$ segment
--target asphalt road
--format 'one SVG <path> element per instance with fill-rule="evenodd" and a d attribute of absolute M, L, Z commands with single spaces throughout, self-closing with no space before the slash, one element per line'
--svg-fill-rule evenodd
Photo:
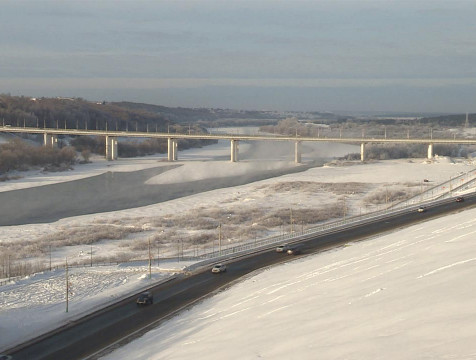
<path fill-rule="evenodd" d="M 295 257 L 275 252 L 274 248 L 227 262 L 228 272 L 221 274 L 212 274 L 209 268 L 176 278 L 166 283 L 153 288 L 154 304 L 146 307 L 137 307 L 134 296 L 46 335 L 10 350 L 9 354 L 13 355 L 15 360 L 31 359 L 83 359 L 118 341 L 136 332 L 135 337 L 151 328 L 156 326 L 174 314 L 197 300 L 209 295 L 257 269 L 292 260 Z M 465 208 L 472 207 L 476 204 L 476 197 L 470 196 L 463 203 L 449 202 L 432 207 L 423 213 L 417 213 L 416 208 L 410 212 L 386 219 L 364 224 L 348 229 L 330 234 L 317 236 L 302 243 L 304 250 L 302 256 L 352 241 L 356 241 L 383 232 L 406 226 L 451 212 L 460 211 Z M 114 346 L 117 347 L 131 340 L 135 336 L 131 336 Z M 92 358 L 98 358 L 95 354 Z"/>

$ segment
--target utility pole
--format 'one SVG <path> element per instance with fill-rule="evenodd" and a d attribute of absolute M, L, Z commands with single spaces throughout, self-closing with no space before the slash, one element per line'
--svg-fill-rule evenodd
<path fill-rule="evenodd" d="M 151 279 L 151 243 L 150 238 L 149 236 L 148 243 L 148 254 L 149 260 L 148 258 L 149 262 L 148 264 L 149 268 L 149 279 Z"/>
<path fill-rule="evenodd" d="M 344 195 L 343 204 L 343 210 L 344 222 L 346 219 L 346 198 Z"/>
<path fill-rule="evenodd" d="M 221 222 L 219 225 L 219 254 L 221 257 L 221 251 L 222 237 L 221 226 Z"/>
<path fill-rule="evenodd" d="M 292 208 L 290 208 L 290 221 L 291 229 L 291 233 L 292 235 L 294 231 L 293 224 L 293 217 Z"/>
<path fill-rule="evenodd" d="M 68 312 L 69 300 L 69 287 L 68 268 L 67 257 L 66 259 L 66 272 L 65 270 L 66 278 L 66 313 Z"/>
<path fill-rule="evenodd" d="M 160 249 L 159 246 L 159 240 L 157 240 L 157 266 L 159 267 Z"/>

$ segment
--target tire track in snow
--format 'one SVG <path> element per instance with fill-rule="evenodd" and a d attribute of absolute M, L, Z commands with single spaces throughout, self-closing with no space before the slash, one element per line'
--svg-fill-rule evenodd
<path fill-rule="evenodd" d="M 476 258 L 473 258 L 469 259 L 457 262 L 443 267 L 438 268 L 434 270 L 419 276 L 416 278 L 418 279 L 435 274 L 436 273 L 449 269 L 456 266 L 461 265 L 466 263 L 471 262 L 476 260 Z"/>

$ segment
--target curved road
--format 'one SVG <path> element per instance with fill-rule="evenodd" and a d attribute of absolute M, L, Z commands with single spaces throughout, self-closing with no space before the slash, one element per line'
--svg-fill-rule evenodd
<path fill-rule="evenodd" d="M 30 359 L 82 359 L 86 357 L 97 358 L 97 352 L 106 347 L 115 344 L 112 348 L 120 346 L 159 324 L 182 309 L 205 297 L 257 269 L 292 260 L 289 255 L 276 253 L 274 247 L 266 250 L 227 262 L 229 272 L 217 275 L 211 273 L 209 268 L 198 270 L 191 274 L 180 276 L 153 288 L 154 305 L 138 308 L 135 303 L 136 295 L 48 334 L 12 349 L 8 352 L 15 360 Z M 317 252 L 327 248 L 351 241 L 355 241 L 375 234 L 405 226 L 434 217 L 472 207 L 476 204 L 476 196 L 467 196 L 465 202 L 457 203 L 453 200 L 431 207 L 424 213 L 417 213 L 415 208 L 413 211 L 379 220 L 358 225 L 354 227 L 330 234 L 316 236 L 302 243 L 306 254 Z"/>

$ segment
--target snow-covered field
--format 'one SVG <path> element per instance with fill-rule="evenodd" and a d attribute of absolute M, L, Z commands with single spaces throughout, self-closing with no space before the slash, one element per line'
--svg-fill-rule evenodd
<path fill-rule="evenodd" d="M 379 358 L 384 351 L 386 358 L 413 358 L 428 354 L 428 358 L 469 357 L 472 350 L 468 338 L 474 318 L 466 301 L 475 295 L 469 280 L 474 274 L 470 234 L 476 231 L 472 219 L 476 213 L 472 210 L 405 229 L 396 233 L 354 244 L 267 270 L 206 301 L 108 358 L 169 359 L 206 358 L 253 358 L 260 357 L 290 359 L 297 358 Z M 330 197 L 338 199 L 340 195 L 327 192 L 272 192 L 277 184 L 297 182 L 331 183 L 335 184 L 352 182 L 370 184 L 370 192 L 390 186 L 405 187 L 409 183 L 421 184 L 423 178 L 428 178 L 434 184 L 449 180 L 452 176 L 474 169 L 468 161 L 439 158 L 432 162 L 417 159 L 323 167 L 232 188 L 216 190 L 146 207 L 65 219 L 53 223 L 2 227 L 0 242 L 13 242 L 52 234 L 62 229 L 78 226 L 91 226 L 99 221 L 141 219 L 142 224 L 150 218 L 192 211 L 205 207 L 273 207 L 298 208 L 326 202 Z M 76 268 L 70 270 L 72 291 L 70 297 L 69 312 L 65 314 L 64 287 L 64 271 L 47 272 L 0 287 L 0 351 L 28 338 L 77 318 L 105 304 L 144 288 L 184 268 L 188 264 L 181 262 L 154 264 L 151 280 L 147 276 L 147 266 L 138 264 L 96 268 Z M 236 171 L 237 177 L 252 160 L 235 163 L 205 161 L 193 152 L 192 158 L 182 166 L 148 180 L 155 183 L 194 180 L 202 166 L 201 178 L 220 176 L 224 172 Z M 160 165 L 157 158 L 148 158 L 91 164 L 91 171 L 80 170 L 67 176 L 88 176 L 115 167 L 115 171 L 133 171 L 140 168 Z M 41 173 L 0 185 L 5 190 L 65 179 L 54 173 L 55 179 L 43 179 Z M 52 254 L 53 262 L 63 262 L 66 257 L 88 256 L 89 246 L 73 246 L 58 249 Z M 354 212 L 362 211 L 364 193 L 347 194 L 348 204 Z M 120 245 L 111 240 L 94 245 L 94 253 L 120 251 Z M 282 162 L 274 161 L 271 166 L 283 166 Z M 460 329 L 462 337 L 450 329 Z M 450 327 L 449 335 L 443 331 L 445 326 Z M 228 154 L 228 148 L 223 148 L 223 153 Z"/>
<path fill-rule="evenodd" d="M 189 196 L 157 204 L 132 209 L 67 218 L 51 223 L 1 227 L 0 244 L 22 244 L 23 248 L 63 237 L 73 231 L 77 233 L 90 233 L 105 226 L 111 226 L 131 232 L 130 235 L 119 240 L 103 240 L 92 243 L 94 259 L 113 258 L 127 252 L 135 259 L 145 259 L 147 249 L 144 245 L 151 236 L 157 236 L 162 243 L 167 239 L 172 243 L 180 239 L 193 239 L 200 231 L 182 226 L 178 218 L 190 216 L 197 218 L 203 213 L 205 220 L 211 216 L 210 212 L 225 214 L 230 211 L 243 214 L 258 210 L 265 215 L 281 208 L 288 215 L 290 207 L 295 210 L 326 211 L 326 207 L 347 205 L 347 215 L 363 214 L 379 207 L 366 201 L 367 197 L 394 189 L 404 191 L 420 191 L 423 177 L 432 181 L 425 184 L 435 185 L 473 168 L 472 164 L 461 160 L 456 162 L 441 157 L 430 164 L 422 159 L 389 161 L 365 164 L 354 163 L 348 166 L 329 166 L 314 168 L 300 173 L 290 174 L 231 188 L 225 188 Z M 234 173 L 240 176 L 245 168 L 251 171 L 262 162 L 249 160 L 233 164 L 223 161 L 197 161 L 183 162 L 183 166 L 171 170 L 152 178 L 147 182 L 164 183 L 181 180 L 185 182 L 199 178 L 204 179 Z M 89 261 L 91 246 L 87 243 L 60 247 L 53 245 L 51 255 L 52 265 L 62 265 L 67 257 L 71 263 Z M 242 241 L 239 223 L 224 226 L 229 246 Z M 177 246 L 161 246 L 162 256 L 176 256 Z M 287 161 L 273 161 L 265 164 L 269 167 L 295 166 Z M 201 253 L 212 250 L 212 243 L 203 243 L 197 251 Z M 269 236 L 283 231 L 279 225 L 267 229 Z M 46 264 L 49 260 L 49 253 L 37 260 Z M 139 160 L 148 165 L 158 162 L 150 159 Z M 245 225 L 251 230 L 254 223 L 250 222 Z M 163 226 L 163 219 L 167 219 L 167 226 Z M 136 228 L 140 232 L 132 232 L 131 228 Z M 349 189 L 344 185 L 353 183 Z"/>

